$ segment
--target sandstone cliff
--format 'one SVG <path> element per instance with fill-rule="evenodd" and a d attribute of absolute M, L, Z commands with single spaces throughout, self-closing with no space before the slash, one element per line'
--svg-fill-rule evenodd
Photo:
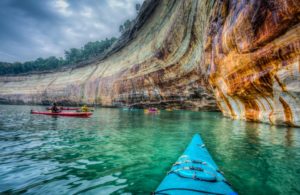
<path fill-rule="evenodd" d="M 293 126 L 300 126 L 300 78 L 299 74 L 300 70 L 300 23 L 300 0 L 281 0 L 265 1 L 253 0 L 248 2 L 244 1 L 224 1 L 216 2 L 211 18 L 206 47 L 206 63 L 210 65 L 210 82 L 213 88 L 219 107 L 226 116 L 254 121 L 260 121 L 275 124 L 285 124 Z"/>
<path fill-rule="evenodd" d="M 300 87 L 299 76 L 300 68 L 299 64 L 300 42 L 300 0 L 249 1 L 222 0 L 160 0 L 147 0 L 143 6 L 132 29 L 123 35 L 111 50 L 97 60 L 75 69 L 52 73 L 31 75 L 15 77 L 0 77 L 0 99 L 4 102 L 13 102 L 36 103 L 55 101 L 96 104 L 107 106 L 130 104 L 139 105 L 147 104 L 172 105 L 179 105 L 184 108 L 214 110 L 218 107 L 226 116 L 242 119 L 295 126 L 300 126 Z"/>

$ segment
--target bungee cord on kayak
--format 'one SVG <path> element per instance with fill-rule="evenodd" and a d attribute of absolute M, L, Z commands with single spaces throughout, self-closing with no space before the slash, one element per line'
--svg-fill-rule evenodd
<path fill-rule="evenodd" d="M 237 195 L 237 194 L 233 192 L 234 193 L 229 194 L 221 193 L 213 192 L 202 190 L 198 190 L 186 188 L 169 188 L 167 189 L 166 189 L 154 192 L 153 194 L 155 195 L 155 194 L 159 195 L 157 194 L 164 195 L 172 195 L 169 193 L 164 193 L 162 192 L 171 191 L 182 191 L 180 192 L 178 192 L 182 194 L 192 192 L 196 192 L 202 194 L 220 195 Z M 183 190 L 185 192 L 182 192 Z"/>

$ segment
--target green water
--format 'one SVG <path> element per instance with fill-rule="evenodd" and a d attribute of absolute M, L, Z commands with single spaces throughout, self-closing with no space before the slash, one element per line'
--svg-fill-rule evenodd
<path fill-rule="evenodd" d="M 164 177 L 173 162 L 181 155 L 194 133 L 200 133 L 208 149 L 225 176 L 232 184 L 235 190 L 241 194 L 300 194 L 300 129 L 270 126 L 265 124 L 251 123 L 236 121 L 222 117 L 221 113 L 197 112 L 186 111 L 162 112 L 157 115 L 146 114 L 142 111 L 131 112 L 118 109 L 97 108 L 91 118 L 85 119 L 46 116 L 29 114 L 30 109 L 43 109 L 42 107 L 22 106 L 6 106 L 0 105 L 0 193 L 51 194 L 148 194 L 153 191 Z"/>

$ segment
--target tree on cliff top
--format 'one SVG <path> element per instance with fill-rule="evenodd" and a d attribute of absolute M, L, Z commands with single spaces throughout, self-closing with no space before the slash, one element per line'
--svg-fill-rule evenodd
<path fill-rule="evenodd" d="M 134 22 L 134 20 L 130 21 L 132 20 L 127 19 L 124 23 L 119 26 L 119 32 L 123 34 L 124 33 L 129 30 L 131 26 Z M 141 6 L 141 4 L 137 3 L 135 6 L 136 12 L 139 13 Z"/>
<path fill-rule="evenodd" d="M 44 59 L 45 58 L 38 58 L 33 61 L 29 61 L 22 63 L 18 62 L 12 63 L 4 62 L 0 62 L 0 75 L 10 75 L 26 73 L 38 71 L 48 71 L 63 67 L 72 67 L 76 66 L 76 64 L 85 60 L 91 59 L 96 57 L 100 55 L 112 45 L 117 39 L 114 37 L 110 39 L 106 39 L 101 41 L 89 42 L 79 49 L 75 48 L 71 48 L 70 50 L 66 50 L 64 58 L 58 58 L 54 56 L 49 57 Z"/>
<path fill-rule="evenodd" d="M 53 70 L 64 67 L 75 67 L 79 63 L 86 60 L 94 58 L 100 55 L 106 51 L 118 38 L 112 37 L 111 39 L 107 39 L 99 41 L 91 42 L 86 43 L 82 48 L 72 48 L 68 50 L 65 50 L 64 54 L 64 58 L 58 58 L 54 56 L 49 57 L 44 59 L 45 58 L 38 58 L 33 61 L 29 61 L 22 63 L 18 62 L 12 63 L 4 62 L 0 62 L 0 75 L 11 75 L 41 71 L 48 71 Z M 131 20 L 127 19 L 121 26 L 120 24 L 119 31 L 122 33 L 124 33 L 130 29 L 133 24 L 135 20 Z M 141 6 L 138 2 L 135 7 L 137 13 L 141 10 Z"/>

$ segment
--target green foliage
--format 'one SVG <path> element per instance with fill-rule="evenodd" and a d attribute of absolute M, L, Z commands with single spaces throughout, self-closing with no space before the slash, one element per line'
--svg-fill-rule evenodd
<path fill-rule="evenodd" d="M 124 22 L 125 23 L 119 26 L 119 30 L 122 34 L 126 32 L 126 31 L 130 29 L 131 25 L 133 22 L 134 21 L 131 21 L 128 19 Z"/>
<path fill-rule="evenodd" d="M 131 26 L 134 22 L 134 20 L 130 21 L 128 18 L 124 23 L 119 26 L 119 32 L 123 34 L 124 33 L 129 30 Z M 136 12 L 139 13 L 141 6 L 138 2 L 135 6 Z"/>
<path fill-rule="evenodd" d="M 85 60 L 91 59 L 101 54 L 113 44 L 117 40 L 114 36 L 110 39 L 106 39 L 101 41 L 89 42 L 79 49 L 77 48 L 72 48 L 69 50 L 65 50 L 64 54 L 64 58 L 59 57 L 59 58 L 53 56 L 46 58 L 38 58 L 33 61 L 29 61 L 22 63 L 18 62 L 12 63 L 4 62 L 0 62 L 0 75 L 12 75 L 32 72 L 39 71 L 48 71 L 57 69 L 63 67 L 73 67 L 77 64 Z M 126 20 L 121 26 L 120 24 L 119 31 L 122 33 L 124 33 L 130 29 L 134 21 Z M 135 8 L 138 14 L 140 10 L 141 6 L 140 4 L 136 4 Z"/>
<path fill-rule="evenodd" d="M 124 27 L 125 26 L 121 25 L 119 27 L 119 32 L 122 33 L 124 32 Z"/>
<path fill-rule="evenodd" d="M 29 61 L 22 63 L 18 62 L 12 63 L 4 62 L 0 62 L 0 75 L 4 75 L 17 74 L 32 72 L 39 71 L 45 71 L 54 70 L 63 67 L 74 67 L 78 63 L 85 60 L 91 59 L 101 54 L 113 44 L 117 39 L 114 37 L 110 39 L 106 39 L 101 41 L 89 42 L 80 49 L 74 48 L 69 49 L 71 50 L 66 50 L 64 54 L 64 58 L 58 58 L 54 56 L 49 57 L 44 59 L 45 58 L 38 58 L 33 61 Z"/>
<path fill-rule="evenodd" d="M 139 12 L 141 7 L 141 4 L 137 3 L 135 6 L 137 12 Z"/>

